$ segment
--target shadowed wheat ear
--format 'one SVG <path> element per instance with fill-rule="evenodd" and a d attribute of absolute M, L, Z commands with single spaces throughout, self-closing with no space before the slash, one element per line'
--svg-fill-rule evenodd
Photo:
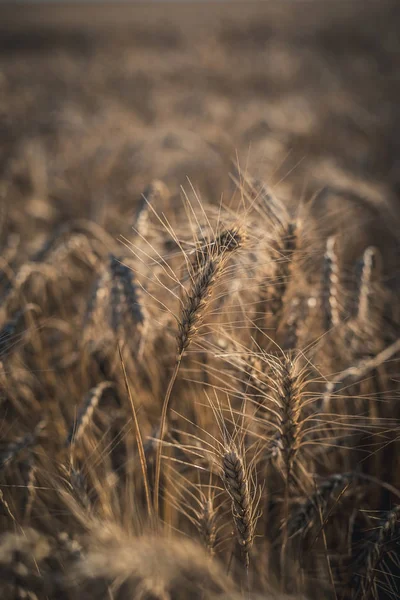
<path fill-rule="evenodd" d="M 249 489 L 249 485 L 247 476 L 243 461 L 238 450 L 233 443 L 222 456 L 222 474 L 225 487 L 232 501 L 232 514 L 237 536 L 238 542 L 241 548 L 244 564 L 247 571 L 249 567 L 249 553 L 253 544 L 254 538 L 254 529 L 255 525 L 252 507 L 252 501 Z"/>
<path fill-rule="evenodd" d="M 126 335 L 127 323 L 127 318 L 141 337 L 137 353 L 140 357 L 143 345 L 145 328 L 148 321 L 146 317 L 145 310 L 141 301 L 141 288 L 136 284 L 133 270 L 122 262 L 123 259 L 111 255 L 110 264 L 110 268 L 112 285 L 111 290 L 111 326 L 114 332 L 118 333 L 122 330 Z M 135 331 L 131 333 L 135 335 Z"/>
<path fill-rule="evenodd" d="M 200 270 L 189 264 L 190 285 L 189 290 L 184 292 L 184 298 L 178 323 L 177 344 L 177 357 L 174 369 L 164 399 L 160 421 L 159 442 L 157 449 L 155 469 L 154 500 L 155 513 L 158 514 L 159 491 L 162 443 L 165 431 L 168 408 L 171 394 L 179 369 L 181 362 L 185 352 L 193 340 L 202 322 L 203 316 L 211 297 L 212 291 L 216 281 L 222 272 L 224 264 L 231 254 L 242 246 L 245 240 L 245 232 L 238 228 L 226 229 L 212 241 L 207 252 L 203 252 L 200 256 L 209 254 Z"/>
<path fill-rule="evenodd" d="M 38 440 L 38 437 L 46 425 L 46 421 L 43 418 L 36 426 L 33 432 L 30 432 L 14 441 L 10 443 L 4 448 L 0 454 L 0 471 L 4 468 L 16 458 L 20 452 L 33 446 L 37 444 Z"/>
<path fill-rule="evenodd" d="M 353 591 L 353 600 L 368 600 L 373 592 L 378 568 L 384 559 L 386 554 L 391 550 L 388 547 L 393 540 L 398 540 L 400 512 L 400 505 L 396 505 L 391 511 L 387 513 L 386 517 L 377 531 L 375 538 L 369 550 L 366 555 L 364 566 L 364 575 L 360 582 L 360 575 L 355 576 L 352 583 Z M 377 597 L 375 592 L 374 597 Z"/>
<path fill-rule="evenodd" d="M 314 525 L 315 519 L 319 517 L 320 510 L 322 514 L 328 503 L 329 499 L 333 497 L 336 491 L 340 489 L 339 495 L 337 496 L 336 501 L 344 494 L 351 482 L 357 478 L 357 473 L 338 473 L 329 477 L 316 486 L 315 492 L 305 500 L 298 510 L 293 512 L 290 517 L 288 524 L 288 533 L 290 537 L 298 535 L 304 536 L 309 529 Z"/>
<path fill-rule="evenodd" d="M 216 522 L 216 511 L 214 507 L 212 498 L 207 498 L 204 496 L 201 500 L 201 506 L 198 515 L 198 529 L 204 544 L 210 556 L 214 556 L 217 533 Z"/>

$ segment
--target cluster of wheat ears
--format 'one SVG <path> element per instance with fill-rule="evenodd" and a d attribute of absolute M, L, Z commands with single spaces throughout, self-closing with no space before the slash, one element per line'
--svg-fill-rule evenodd
<path fill-rule="evenodd" d="M 399 329 L 396 294 L 386 283 L 385 265 L 378 249 L 369 245 L 352 265 L 344 262 L 341 232 L 322 240 L 316 235 L 312 212 L 326 190 L 291 210 L 263 183 L 239 174 L 233 198 L 208 205 L 189 184 L 181 193 L 181 211 L 167 210 L 171 194 L 164 182 L 153 181 L 142 194 L 129 238 L 117 239 L 89 220 L 73 220 L 54 232 L 26 261 L 18 261 L 18 245 L 10 235 L 1 257 L 0 395 L 2 408 L 0 462 L 0 586 L 2 598 L 57 599 L 85 598 L 163 600 L 186 598 L 307 598 L 362 599 L 399 597 L 400 482 L 396 465 Z"/>

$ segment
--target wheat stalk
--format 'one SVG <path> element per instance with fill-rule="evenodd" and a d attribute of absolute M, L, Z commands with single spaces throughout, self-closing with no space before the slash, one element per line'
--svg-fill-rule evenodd
<path fill-rule="evenodd" d="M 232 252 L 238 250 L 242 245 L 245 237 L 242 231 L 238 229 L 231 229 L 217 237 L 213 249 L 212 255 L 206 261 L 202 269 L 190 273 L 191 279 L 189 291 L 185 293 L 185 298 L 178 323 L 177 344 L 177 357 L 174 369 L 167 389 L 162 408 L 160 421 L 159 440 L 156 456 L 154 494 L 154 501 L 155 513 L 158 514 L 159 491 L 162 445 L 165 433 L 167 414 L 172 390 L 178 374 L 181 362 L 185 352 L 193 340 L 203 319 L 204 312 L 210 300 L 213 288 L 218 277 L 221 273 L 226 260 Z"/>

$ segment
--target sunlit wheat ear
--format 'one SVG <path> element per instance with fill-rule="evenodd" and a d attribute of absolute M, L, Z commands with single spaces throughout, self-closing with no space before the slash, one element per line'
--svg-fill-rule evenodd
<path fill-rule="evenodd" d="M 352 585 L 353 594 L 352 598 L 355 600 L 367 600 L 372 597 L 377 598 L 376 583 L 376 578 L 382 571 L 382 564 L 386 556 L 393 550 L 392 546 L 397 543 L 400 530 L 400 505 L 397 505 L 388 513 L 378 529 L 376 531 L 369 550 L 368 550 L 361 566 L 356 570 L 361 571 L 361 574 L 357 573 L 353 578 Z"/>
<path fill-rule="evenodd" d="M 9 464 L 24 450 L 30 448 L 35 445 L 38 441 L 38 436 L 40 435 L 46 424 L 46 420 L 41 420 L 38 424 L 33 431 L 27 434 L 8 444 L 0 453 L 0 470 L 4 468 Z"/>
<path fill-rule="evenodd" d="M 283 514 L 283 536 L 280 559 L 281 567 L 282 583 L 285 587 L 288 578 L 287 563 L 288 524 L 289 514 L 290 492 L 291 486 L 295 478 L 295 468 L 298 462 L 298 453 L 301 444 L 302 430 L 304 422 L 301 415 L 304 402 L 305 371 L 298 368 L 298 364 L 286 355 L 280 357 L 269 357 L 271 395 L 276 415 L 276 425 L 277 433 L 273 441 L 274 446 L 272 450 L 276 456 L 284 481 Z"/>
<path fill-rule="evenodd" d="M 233 228 L 229 230 L 225 230 L 201 250 L 197 252 L 196 258 L 192 265 L 190 276 L 191 280 L 189 291 L 185 292 L 185 297 L 178 325 L 177 346 L 177 355 L 181 357 L 191 342 L 201 324 L 204 313 L 211 296 L 213 287 L 217 278 L 220 274 L 227 258 L 242 246 L 246 238 L 244 232 L 238 228 Z"/>
<path fill-rule="evenodd" d="M 201 324 L 206 309 L 211 297 L 213 288 L 228 258 L 241 247 L 246 238 L 244 232 L 240 228 L 223 231 L 215 240 L 212 253 L 201 269 L 194 273 L 190 272 L 190 288 L 186 292 L 178 322 L 177 345 L 177 357 L 175 367 L 169 383 L 163 404 L 160 422 L 159 445 L 157 449 L 155 474 L 154 497 L 154 507 L 157 515 L 158 509 L 158 503 L 162 442 L 164 436 L 169 403 L 171 394 L 184 353 L 192 342 Z"/>
<path fill-rule="evenodd" d="M 314 526 L 320 520 L 320 514 L 323 514 L 330 499 L 339 492 L 337 499 L 345 492 L 350 483 L 357 479 L 356 473 L 339 473 L 329 477 L 318 484 L 315 491 L 297 510 L 293 511 L 289 518 L 288 527 L 288 535 L 291 537 L 297 535 L 304 536 L 310 528 Z"/>
<path fill-rule="evenodd" d="M 254 538 L 254 519 L 248 481 L 243 461 L 236 447 L 233 445 L 222 455 L 222 470 L 224 485 L 232 501 L 232 514 L 237 536 L 238 542 L 241 548 L 244 564 L 247 570 L 249 567 L 249 553 L 253 544 Z"/>
<path fill-rule="evenodd" d="M 95 387 L 91 389 L 86 398 L 78 413 L 77 420 L 67 437 L 66 443 L 71 446 L 74 446 L 82 437 L 93 416 L 93 414 L 106 390 L 113 388 L 113 382 L 105 381 L 107 382 L 102 382 Z"/>
<path fill-rule="evenodd" d="M 339 277 L 340 273 L 337 255 L 337 241 L 335 237 L 331 236 L 327 240 L 323 263 L 322 280 L 322 301 L 324 328 L 326 332 L 340 323 L 340 300 Z"/>
<path fill-rule="evenodd" d="M 137 235 L 143 238 L 147 236 L 149 229 L 149 205 L 152 206 L 169 197 L 169 191 L 167 187 L 162 181 L 154 180 L 144 190 L 140 199 L 134 221 L 134 229 Z"/>
<path fill-rule="evenodd" d="M 191 261 L 191 275 L 192 277 L 198 272 L 205 267 L 208 261 L 214 257 L 223 254 L 232 252 L 243 246 L 246 239 L 244 230 L 238 227 L 231 227 L 233 228 L 223 230 L 217 237 L 207 241 L 200 241 Z"/>

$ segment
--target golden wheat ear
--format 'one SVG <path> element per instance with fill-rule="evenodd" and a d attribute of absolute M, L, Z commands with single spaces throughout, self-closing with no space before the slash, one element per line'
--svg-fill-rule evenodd
<path fill-rule="evenodd" d="M 337 253 L 337 238 L 331 235 L 326 242 L 326 249 L 323 261 L 322 286 L 322 301 L 324 329 L 328 331 L 340 324 L 341 319 L 340 308 L 340 270 Z"/>

